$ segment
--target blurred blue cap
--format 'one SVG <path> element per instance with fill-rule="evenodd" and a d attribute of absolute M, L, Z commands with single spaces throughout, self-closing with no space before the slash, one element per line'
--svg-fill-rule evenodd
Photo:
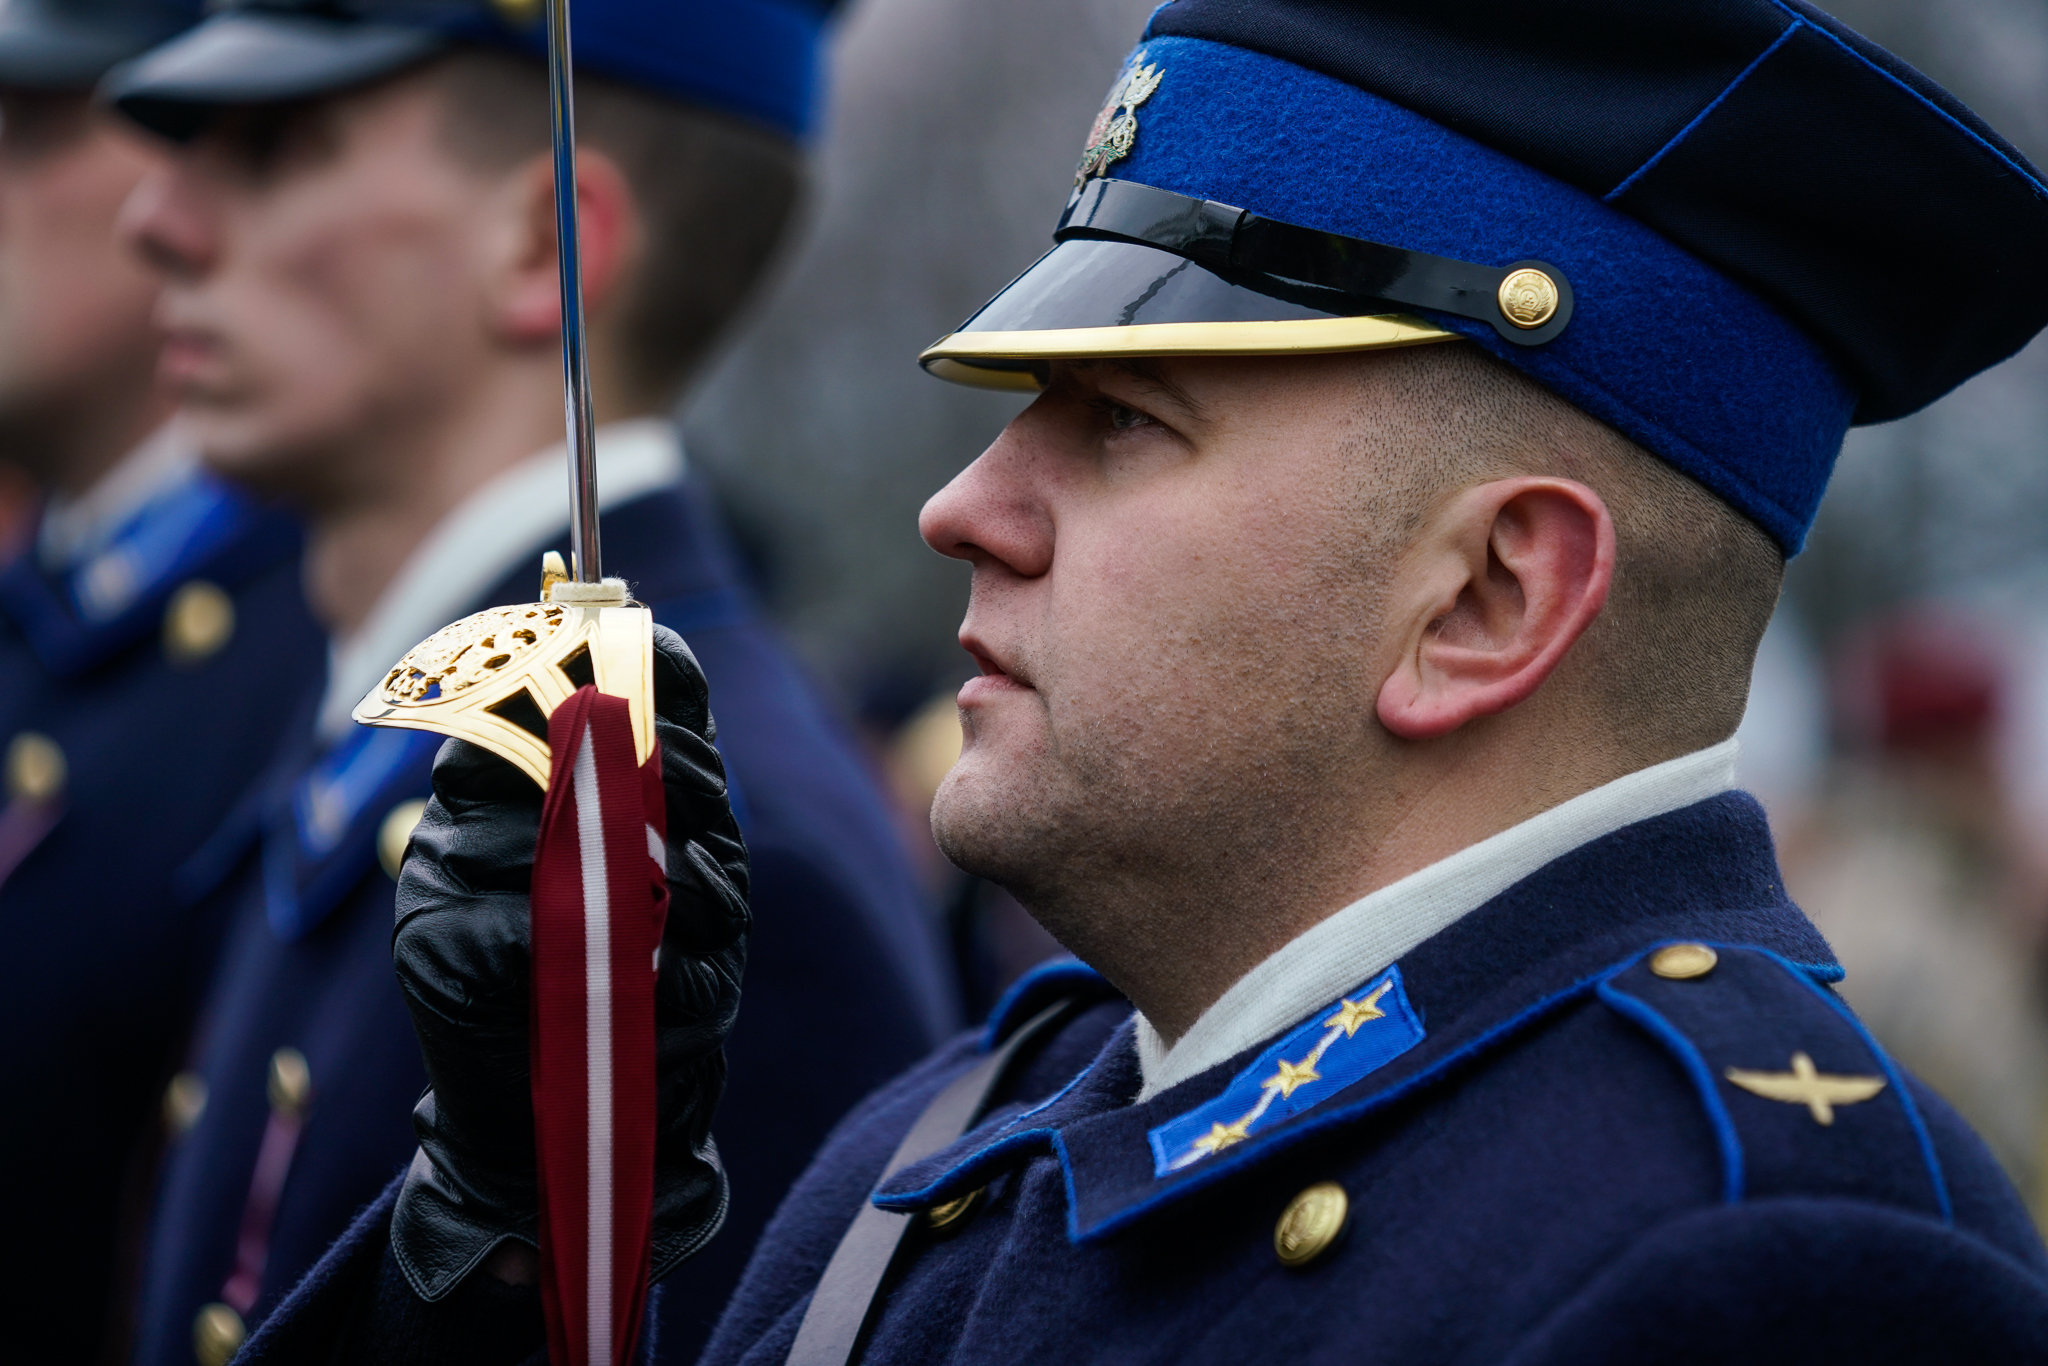
<path fill-rule="evenodd" d="M 458 45 L 491 47 L 545 59 L 546 43 L 541 0 L 226 0 L 197 28 L 111 72 L 101 92 L 133 119 L 174 140 L 190 137 L 221 106 L 305 99 L 365 84 Z M 575 0 L 570 9 L 576 69 L 760 124 L 796 140 L 808 133 L 815 114 L 821 36 L 834 0 Z"/>
<path fill-rule="evenodd" d="M 0 5 L 0 87 L 47 91 L 90 90 L 111 67 L 150 49 L 200 21 L 200 0 L 5 0 Z"/>

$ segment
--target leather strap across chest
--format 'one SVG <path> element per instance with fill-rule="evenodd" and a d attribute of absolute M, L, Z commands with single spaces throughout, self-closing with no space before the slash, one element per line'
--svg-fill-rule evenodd
<path fill-rule="evenodd" d="M 865 1202 L 834 1252 L 812 1296 L 786 1361 L 787 1366 L 844 1366 L 851 1361 L 882 1282 L 917 1213 L 881 1210 Z M 952 1143 L 971 1128 L 1022 1047 L 1067 1013 L 1073 1002 L 1063 1000 L 1048 1006 L 1012 1033 L 1008 1039 L 938 1093 L 899 1143 L 886 1168 L 883 1177 Z"/>

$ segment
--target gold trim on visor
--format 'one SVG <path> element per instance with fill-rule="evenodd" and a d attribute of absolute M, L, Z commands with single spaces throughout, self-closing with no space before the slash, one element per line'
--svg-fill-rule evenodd
<path fill-rule="evenodd" d="M 1079 359 L 1120 356 L 1308 354 L 1386 349 L 1460 339 L 1458 335 L 1409 315 L 1389 314 L 1356 317 L 1140 324 L 1125 326 L 1014 331 L 964 331 L 948 334 L 921 353 L 919 363 L 938 378 L 975 387 L 1030 391 L 1040 386 L 1031 370 L 986 365 L 990 361 Z"/>

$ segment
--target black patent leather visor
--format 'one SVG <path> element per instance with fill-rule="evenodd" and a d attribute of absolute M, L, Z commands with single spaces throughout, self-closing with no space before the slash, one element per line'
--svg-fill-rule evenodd
<path fill-rule="evenodd" d="M 1519 345 L 1540 344 L 1561 332 L 1572 311 L 1569 285 L 1555 268 L 1533 261 L 1500 268 L 1477 266 L 1276 222 L 1237 209 L 1128 182 L 1094 181 L 1077 193 L 1059 227 L 1056 245 L 965 323 L 921 353 L 920 364 L 940 378 L 977 387 L 1030 390 L 1041 385 L 1050 360 L 1121 356 L 1303 354 L 1373 350 L 1453 340 L 1459 336 L 1408 310 L 1426 308 L 1490 322 Z M 1513 282 L 1539 270 L 1553 294 L 1539 326 L 1509 317 Z"/>

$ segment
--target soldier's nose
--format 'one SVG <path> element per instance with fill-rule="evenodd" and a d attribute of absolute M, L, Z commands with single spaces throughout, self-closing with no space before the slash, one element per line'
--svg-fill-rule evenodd
<path fill-rule="evenodd" d="M 153 267 L 171 276 L 199 275 L 210 269 L 215 260 L 216 238 L 209 216 L 205 212 L 181 167 L 175 162 L 149 170 L 130 194 L 119 215 L 118 229 L 123 239 Z"/>

